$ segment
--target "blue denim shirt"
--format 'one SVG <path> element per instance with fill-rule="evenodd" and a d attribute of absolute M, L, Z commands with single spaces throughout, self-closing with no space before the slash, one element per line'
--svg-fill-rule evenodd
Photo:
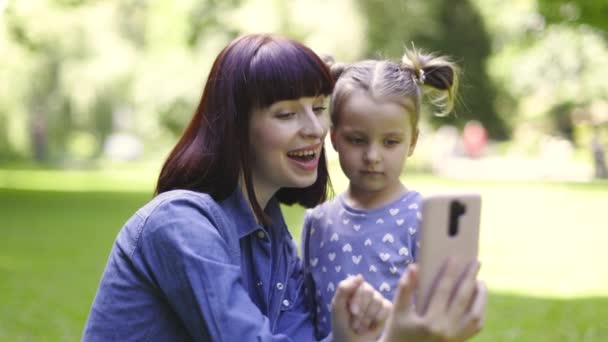
<path fill-rule="evenodd" d="M 273 224 L 267 228 L 259 226 L 239 189 L 219 204 L 206 194 L 182 190 L 176 190 L 161 194 L 135 213 L 120 231 L 111 252 L 83 332 L 83 341 L 315 341 L 310 302 L 304 295 L 302 264 L 297 254 L 297 249 L 283 219 L 279 204 L 273 198 L 266 208 L 266 213 L 271 217 Z"/>

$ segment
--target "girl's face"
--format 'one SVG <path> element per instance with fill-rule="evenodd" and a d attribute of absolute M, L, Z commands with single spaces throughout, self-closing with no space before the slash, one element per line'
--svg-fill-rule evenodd
<path fill-rule="evenodd" d="M 259 197 L 270 196 L 282 187 L 296 187 L 301 188 L 310 186 L 316 181 L 319 159 L 324 140 L 329 128 L 329 116 L 326 110 L 324 96 L 304 97 L 298 99 L 281 101 L 275 103 L 268 107 L 254 111 L 250 119 L 250 149 L 252 178 L 256 193 Z"/>
<path fill-rule="evenodd" d="M 366 193 L 374 193 L 381 196 L 391 196 L 394 192 L 402 190 L 399 179 L 406 160 L 413 152 L 417 139 L 417 130 L 414 131 L 409 111 L 403 106 L 394 102 L 386 101 L 376 101 L 364 92 L 360 91 L 351 94 L 344 104 L 339 116 L 338 125 L 332 128 L 331 138 L 334 148 L 338 152 L 341 168 L 350 181 L 350 190 Z"/>

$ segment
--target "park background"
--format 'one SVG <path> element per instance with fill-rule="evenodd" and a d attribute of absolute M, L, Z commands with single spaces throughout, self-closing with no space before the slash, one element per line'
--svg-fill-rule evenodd
<path fill-rule="evenodd" d="M 195 108 L 211 64 L 223 46 L 237 35 L 253 32 L 275 32 L 300 40 L 320 53 L 329 53 L 342 62 L 378 57 L 399 59 L 406 45 L 451 56 L 462 68 L 459 96 L 454 114 L 442 118 L 425 113 L 420 143 L 403 176 L 407 185 L 424 193 L 467 190 L 482 193 L 481 277 L 488 283 L 490 294 L 486 326 L 476 341 L 608 341 L 608 184 L 603 156 L 608 143 L 608 4 L 602 0 L 366 0 L 102 0 L 0 0 L 0 341 L 78 341 L 109 251 L 119 229 L 135 210 L 151 198 L 160 165 Z M 328 155 L 335 192 L 341 192 L 347 185 L 330 147 Z M 303 208 L 283 208 L 294 237 L 298 238 Z M 463 134 L 472 122 L 483 126 L 483 136 Z"/>

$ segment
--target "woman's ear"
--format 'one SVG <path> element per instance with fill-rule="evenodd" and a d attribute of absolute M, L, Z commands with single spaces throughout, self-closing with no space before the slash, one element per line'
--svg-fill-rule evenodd
<path fill-rule="evenodd" d="M 412 155 L 414 151 L 417 144 L 418 139 L 419 135 L 419 130 L 420 129 L 416 128 L 415 132 L 412 134 L 410 146 L 409 145 L 408 157 Z"/>

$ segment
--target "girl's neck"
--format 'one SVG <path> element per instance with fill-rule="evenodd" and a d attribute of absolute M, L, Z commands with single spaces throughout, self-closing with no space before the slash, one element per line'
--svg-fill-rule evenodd
<path fill-rule="evenodd" d="M 387 188 L 391 190 L 371 191 L 365 190 L 354 187 L 351 184 L 345 194 L 344 198 L 347 204 L 352 207 L 358 209 L 369 210 L 382 207 L 393 202 L 409 191 L 400 181 L 396 186 Z"/>

